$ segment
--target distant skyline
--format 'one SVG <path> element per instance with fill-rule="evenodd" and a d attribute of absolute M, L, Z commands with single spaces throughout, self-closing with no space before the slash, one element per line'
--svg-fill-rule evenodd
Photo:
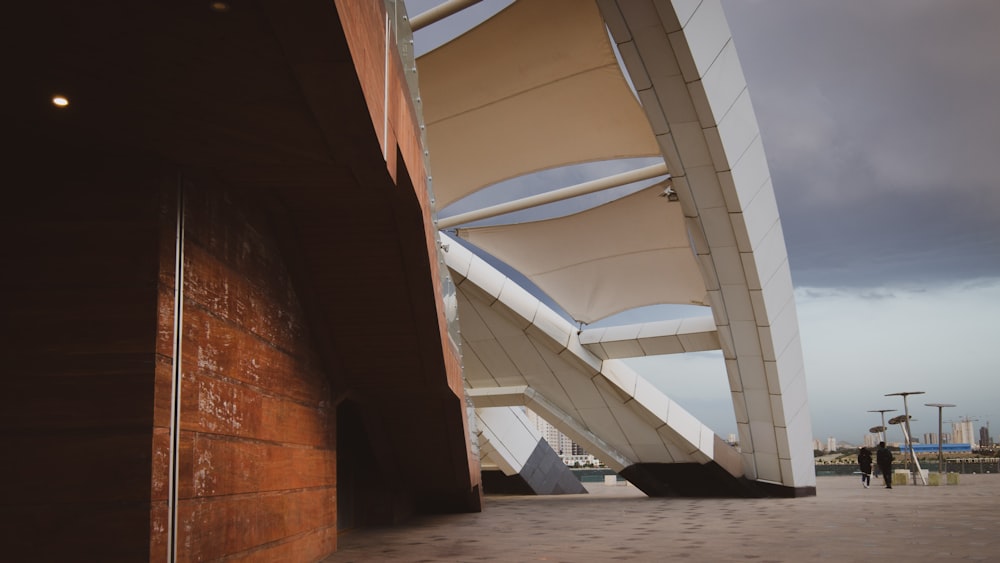
<path fill-rule="evenodd" d="M 1000 334 L 1000 191 L 993 165 L 1000 151 L 1000 56 L 1000 5 L 989 0 L 941 2 L 925 0 L 722 0 L 760 124 L 782 222 L 795 290 L 814 436 L 859 444 L 868 428 L 881 424 L 879 414 L 866 411 L 884 408 L 904 409 L 902 400 L 886 393 L 916 390 L 927 392 L 909 399 L 914 435 L 937 431 L 937 408 L 923 406 L 928 402 L 954 403 L 957 407 L 944 410 L 944 419 L 979 418 L 976 428 L 991 420 L 1000 425 L 1000 357 L 996 350 Z M 643 358 L 629 361 L 646 377 L 724 438 L 736 431 L 727 379 L 720 351 L 665 358 Z M 420 53 L 510 2 L 485 2 L 416 34 L 416 49 Z M 411 15 L 419 14 L 439 1 L 407 1 Z M 890 427 L 888 440 L 902 440 L 898 427 Z"/>

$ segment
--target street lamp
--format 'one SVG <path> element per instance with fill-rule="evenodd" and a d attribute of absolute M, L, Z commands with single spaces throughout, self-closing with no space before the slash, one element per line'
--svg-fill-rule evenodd
<path fill-rule="evenodd" d="M 919 477 L 920 483 L 926 485 L 921 470 L 918 460 L 912 446 L 909 422 L 910 418 L 908 411 L 907 398 L 908 395 L 923 394 L 926 392 L 920 391 L 912 391 L 908 392 L 900 392 L 887 394 L 884 396 L 902 396 L 904 404 L 904 414 L 905 418 L 901 421 L 904 430 L 905 438 L 910 455 L 916 469 L 916 473 Z"/>
<path fill-rule="evenodd" d="M 886 428 L 885 413 L 888 412 L 895 412 L 897 409 L 877 409 L 875 410 L 870 410 L 867 412 L 876 412 L 881 413 L 881 417 L 882 423 L 879 431 L 881 434 L 881 440 L 879 440 L 884 442 L 886 438 L 885 433 Z"/>
<path fill-rule="evenodd" d="M 925 406 L 937 407 L 939 411 L 938 439 L 939 451 L 939 473 L 942 478 L 942 484 L 944 484 L 943 477 L 944 472 L 943 469 L 944 465 L 943 461 L 942 430 L 942 410 L 946 407 L 953 407 L 957 406 L 953 404 L 935 403 L 926 403 Z"/>

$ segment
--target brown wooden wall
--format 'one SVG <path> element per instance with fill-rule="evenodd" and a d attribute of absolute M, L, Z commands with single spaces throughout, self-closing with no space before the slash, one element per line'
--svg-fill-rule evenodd
<path fill-rule="evenodd" d="M 0 433 L 5 449 L 0 466 L 0 560 L 164 560 L 167 556 L 173 354 L 175 197 L 179 178 L 183 180 L 186 230 L 181 369 L 179 559 L 315 560 L 336 548 L 336 528 L 400 521 L 415 511 L 473 511 L 482 508 L 477 460 L 471 454 L 459 359 L 444 326 L 434 233 L 417 126 L 397 58 L 384 70 L 384 16 L 380 2 L 264 1 L 219 14 L 204 4 L 142 4 L 125 11 L 86 3 L 61 3 L 58 9 L 26 2 L 8 40 L 22 48 L 8 73 L 16 103 L 0 105 L 8 138 L 0 206 L 0 330 Z M 47 100 L 55 88 L 71 97 L 70 108 L 54 109 Z M 384 98 L 386 71 L 390 90 L 388 107 L 376 107 Z M 388 117 L 388 135 L 382 138 L 382 115 Z M 354 58 L 356 49 L 378 56 Z"/>
<path fill-rule="evenodd" d="M 263 208 L 252 197 L 227 191 L 209 180 L 185 179 L 183 193 L 185 216 L 181 410 L 178 547 L 178 560 L 207 560 L 236 555 L 248 560 L 315 560 L 336 549 L 336 428 L 328 375 L 320 364 L 304 316 Z M 160 310 L 161 334 L 169 334 L 173 315 L 173 248 L 163 244 L 160 293 Z M 162 486 L 165 468 L 158 465 L 154 484 L 153 559 L 166 554 L 165 545 L 166 490 Z M 168 432 L 159 409 L 157 423 L 154 459 L 163 458 Z M 160 339 L 160 366 L 169 367 L 172 343 Z M 169 369 L 161 370 L 157 394 L 170 393 Z M 173 241 L 173 214 L 165 212 L 164 238 Z"/>
<path fill-rule="evenodd" d="M 78 146 L 61 146 L 57 140 L 36 141 L 23 136 L 5 154 L 6 194 L 0 208 L 0 297 L 3 303 L 0 318 L 0 479 L 0 561 L 138 561 L 148 556 L 152 410 L 156 329 L 159 170 L 137 155 L 93 154 Z"/>

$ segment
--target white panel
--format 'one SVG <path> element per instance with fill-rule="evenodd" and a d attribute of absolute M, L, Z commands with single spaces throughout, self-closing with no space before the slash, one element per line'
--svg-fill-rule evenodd
<path fill-rule="evenodd" d="M 778 424 L 776 421 L 775 426 L 775 433 L 777 448 L 777 454 L 780 459 L 787 460 L 791 460 L 791 455 L 788 440 L 788 436 L 783 424 Z M 788 473 L 783 471 L 783 476 L 788 475 Z"/>
<path fill-rule="evenodd" d="M 477 258 L 470 265 L 467 282 L 471 282 L 495 300 L 499 295 L 506 280 L 506 277 L 496 269 L 489 265 L 484 261 Z"/>
<path fill-rule="evenodd" d="M 798 328 L 794 300 L 789 300 L 784 309 L 770 326 L 759 327 L 759 331 L 761 343 L 761 349 L 765 360 L 774 361 L 777 357 L 798 335 Z"/>
<path fill-rule="evenodd" d="M 669 112 L 664 108 L 665 114 L 670 125 L 674 143 L 678 154 L 682 160 L 685 168 L 699 166 L 712 165 L 713 161 L 700 123 L 696 121 L 684 122 L 677 122 Z"/>
<path fill-rule="evenodd" d="M 642 349 L 644 355 L 649 356 L 675 354 L 684 352 L 684 347 L 677 336 L 662 336 L 662 337 L 643 338 L 639 343 Z"/>
<path fill-rule="evenodd" d="M 458 294 L 460 325 L 461 334 L 463 341 L 470 342 L 475 342 L 483 340 L 492 340 L 496 338 L 492 332 L 472 301 L 467 297 L 465 288 L 461 287 L 458 290 Z"/>
<path fill-rule="evenodd" d="M 794 473 L 794 467 L 792 461 L 789 459 L 779 457 L 779 464 L 782 476 L 783 482 L 786 486 L 793 486 L 790 484 L 794 483 L 793 477 Z M 815 465 L 813 468 L 813 472 L 815 472 Z"/>
<path fill-rule="evenodd" d="M 731 168 L 731 164 L 737 161 L 749 147 L 753 140 L 758 137 L 759 131 L 748 90 L 744 90 L 729 110 L 718 124 L 718 130 L 726 156 L 726 162 L 731 163 L 725 168 Z"/>
<path fill-rule="evenodd" d="M 625 436 L 615 419 L 607 408 L 600 408 L 596 409 L 580 409 L 580 415 L 586 427 L 592 432 L 603 439 L 612 447 L 630 459 L 635 459 L 635 454 L 631 449 Z"/>
<path fill-rule="evenodd" d="M 598 343 L 604 340 L 604 335 L 607 331 L 607 327 L 598 327 L 594 328 L 586 328 L 579 333 L 579 342 L 585 346 Z"/>
<path fill-rule="evenodd" d="M 523 333 L 518 335 L 505 338 L 499 341 L 509 357 L 523 376 L 527 378 L 542 377 L 551 374 L 550 370 L 537 351 L 530 339 Z"/>
<path fill-rule="evenodd" d="M 749 321 L 731 321 L 730 326 L 737 356 L 760 356 L 761 350 L 757 329 L 755 322 Z"/>
<path fill-rule="evenodd" d="M 702 80 L 695 80 L 687 83 L 688 92 L 698 118 L 700 125 L 704 128 L 716 126 L 715 118 L 710 106 L 708 97 L 704 89 L 704 85 Z"/>
<path fill-rule="evenodd" d="M 636 337 L 641 339 L 650 338 L 655 336 L 674 335 L 678 333 L 685 322 L 689 320 L 694 322 L 698 319 L 666 319 L 662 320 L 647 322 L 640 325 L 640 329 Z M 708 325 L 714 330 L 714 325 L 709 321 Z M 699 328 L 704 325 L 696 325 L 692 324 L 691 326 L 696 326 Z"/>
<path fill-rule="evenodd" d="M 623 404 L 633 399 L 631 395 L 624 389 L 620 387 L 614 382 L 609 380 L 606 375 L 601 374 L 594 377 L 592 381 L 594 385 L 599 391 L 604 399 L 607 406 L 618 404 Z"/>
<path fill-rule="evenodd" d="M 615 419 L 627 438 L 630 445 L 641 444 L 649 445 L 653 444 L 658 445 L 660 451 L 656 453 L 653 459 L 648 459 L 648 453 L 646 461 L 661 461 L 667 457 L 666 450 L 656 428 L 650 426 L 635 411 L 634 401 L 630 401 L 627 405 L 613 405 L 610 410 Z"/>
<path fill-rule="evenodd" d="M 524 384 L 524 381 L 516 367 L 498 342 L 493 340 L 475 342 L 475 344 L 467 343 L 474 351 L 476 355 L 486 369 L 499 385 Z"/>
<path fill-rule="evenodd" d="M 782 418 L 780 422 L 784 425 L 790 424 L 790 420 L 800 412 L 807 409 L 808 398 L 807 393 L 807 383 L 803 372 L 788 381 L 784 390 L 781 395 L 774 395 L 779 399 L 782 412 Z M 776 424 L 779 422 L 776 414 Z"/>
<path fill-rule="evenodd" d="M 598 6 L 609 30 L 612 36 L 617 43 L 628 42 L 631 38 L 631 34 L 615 0 L 597 0 Z"/>
<path fill-rule="evenodd" d="M 799 377 L 791 380 L 786 390 L 779 394 L 771 394 L 772 406 L 772 411 L 775 425 L 780 426 L 787 426 L 791 417 L 807 404 L 805 377 Z"/>
<path fill-rule="evenodd" d="M 518 284 L 508 281 L 502 288 L 499 297 L 499 302 L 510 311 L 498 309 L 494 303 L 494 309 L 507 318 L 521 330 L 525 329 L 533 320 L 541 304 L 539 300 Z"/>
<path fill-rule="evenodd" d="M 624 325 L 610 326 L 605 329 L 602 339 L 602 341 L 606 342 L 628 340 L 635 340 L 638 336 L 643 324 L 630 324 L 628 325 Z"/>
<path fill-rule="evenodd" d="M 764 286 L 762 290 L 754 292 L 751 286 L 751 298 L 756 316 L 760 322 L 769 324 L 773 319 L 784 307 L 788 300 L 794 299 L 794 290 L 787 260 L 781 264 L 773 276 L 764 282 Z"/>
<path fill-rule="evenodd" d="M 658 91 L 660 87 L 657 80 L 668 77 L 675 77 L 682 79 L 681 71 L 672 45 L 662 28 L 653 21 L 654 25 L 638 28 L 634 26 L 636 20 L 630 19 L 630 24 L 633 31 L 633 39 L 652 82 Z M 628 3 L 635 6 L 648 4 L 644 2 Z M 660 98 L 664 97 L 663 92 L 659 92 Z"/>
<path fill-rule="evenodd" d="M 731 169 L 731 162 L 727 157 L 718 127 L 707 127 L 703 129 L 704 138 L 713 162 L 717 171 L 726 171 Z"/>
<path fill-rule="evenodd" d="M 715 433 L 708 427 L 703 425 L 702 428 L 701 439 L 699 445 L 699 450 L 708 457 L 707 461 L 714 458 Z"/>
<path fill-rule="evenodd" d="M 689 463 L 698 461 L 693 455 L 697 453 L 697 449 L 692 446 L 684 445 L 683 447 L 672 440 L 680 440 L 680 442 L 686 444 L 686 442 L 673 434 L 669 436 L 661 429 L 660 434 L 663 441 L 674 461 L 678 463 Z"/>
<path fill-rule="evenodd" d="M 762 454 L 769 454 L 777 456 L 777 447 L 775 437 L 774 427 L 771 421 L 750 420 L 751 431 L 754 441 L 754 450 L 758 461 L 762 456 Z"/>
<path fill-rule="evenodd" d="M 706 303 L 709 304 L 713 319 L 716 324 L 721 324 L 726 322 L 727 317 L 725 310 L 724 302 L 721 297 L 720 285 L 714 260 L 711 254 L 697 255 L 699 269 L 702 273 L 707 294 Z"/>
<path fill-rule="evenodd" d="M 742 392 L 743 389 L 738 361 L 737 359 L 724 359 L 729 387 L 732 392 Z"/>
<path fill-rule="evenodd" d="M 648 423 L 654 428 L 661 426 L 666 423 L 667 416 L 670 404 L 670 400 L 666 395 L 647 380 L 639 376 L 636 381 L 635 402 L 641 406 Z"/>
<path fill-rule="evenodd" d="M 702 116 L 712 119 L 708 122 L 703 121 L 703 126 L 711 126 L 716 125 L 721 117 L 726 114 L 739 96 L 746 88 L 746 83 L 739 60 L 734 42 L 729 41 L 715 60 L 704 74 L 701 81 L 712 111 L 711 116 Z"/>
<path fill-rule="evenodd" d="M 698 72 L 691 54 L 690 47 L 685 36 L 683 31 L 668 32 L 668 39 L 675 56 L 678 65 L 686 81 L 690 82 L 699 79 Z"/>
<path fill-rule="evenodd" d="M 787 256 L 783 233 L 780 223 L 776 223 L 754 250 L 752 260 L 748 260 L 744 254 L 742 258 L 744 265 L 744 269 L 747 274 L 748 280 L 754 280 L 750 282 L 759 288 L 781 269 L 782 265 L 787 262 Z"/>
<path fill-rule="evenodd" d="M 703 333 L 681 334 L 678 337 L 685 352 L 690 352 L 716 350 L 720 348 L 717 332 Z"/>
<path fill-rule="evenodd" d="M 702 424 L 692 415 L 675 402 L 672 401 L 668 412 L 667 422 L 668 426 L 690 444 L 695 449 L 699 443 Z"/>
<path fill-rule="evenodd" d="M 438 232 L 443 244 L 447 245 L 448 249 L 444 254 L 447 266 L 452 270 L 456 285 L 460 284 L 466 277 L 470 267 L 473 257 L 473 253 L 469 250 L 443 232 Z"/>
<path fill-rule="evenodd" d="M 695 12 L 684 27 L 683 32 L 688 44 L 698 75 L 689 78 L 689 82 L 704 75 L 704 74 L 731 38 L 729 29 L 720 0 L 703 0 L 698 6 Z"/>
<path fill-rule="evenodd" d="M 688 24 L 702 0 L 674 0 L 671 2 L 664 0 L 658 0 L 657 6 L 672 5 L 675 16 L 673 17 L 681 28 Z M 665 27 L 668 20 L 668 11 L 660 8 L 661 18 Z M 672 32 L 676 30 L 668 27 L 667 31 Z"/>
<path fill-rule="evenodd" d="M 690 221 L 698 216 L 697 204 L 691 191 L 687 176 L 679 173 L 674 173 L 671 178 L 671 184 L 678 195 L 683 217 L 690 231 Z"/>
<path fill-rule="evenodd" d="M 669 133 L 656 135 L 657 142 L 663 155 L 669 170 L 673 176 L 684 176 L 684 163 L 681 158 L 673 134 Z"/>
<path fill-rule="evenodd" d="M 576 329 L 557 313 L 547 307 L 542 306 L 537 310 L 533 324 L 527 330 L 528 334 L 539 339 L 540 343 L 545 345 L 557 353 L 566 347 L 569 341 L 571 331 L 575 333 Z"/>
<path fill-rule="evenodd" d="M 712 255 L 719 282 L 720 289 L 722 285 L 743 284 L 746 280 L 743 261 L 737 248 L 734 246 L 720 246 L 713 248 Z"/>
<path fill-rule="evenodd" d="M 557 405 L 565 411 L 571 411 L 573 407 L 572 402 L 566 390 L 562 385 L 558 378 L 550 374 L 543 376 L 533 377 L 529 380 L 532 389 L 551 403 Z"/>
<path fill-rule="evenodd" d="M 717 207 L 719 208 L 703 209 L 700 210 L 705 236 L 715 253 L 719 247 L 736 247 L 736 242 L 728 213 L 725 207 Z M 726 283 L 725 279 L 720 271 L 720 282 Z"/>
<path fill-rule="evenodd" d="M 652 444 L 638 443 L 630 444 L 636 456 L 636 461 L 647 463 L 670 463 L 672 459 L 662 441 L 657 435 L 657 442 Z"/>
<path fill-rule="evenodd" d="M 650 125 L 654 134 L 659 135 L 669 133 L 669 126 L 656 94 L 652 89 L 643 89 L 636 92 L 650 122 Z"/>
<path fill-rule="evenodd" d="M 749 423 L 749 416 L 747 412 L 744 393 L 740 392 L 732 392 L 731 394 L 735 420 L 738 424 L 745 423 Z"/>
<path fill-rule="evenodd" d="M 704 214 L 707 209 L 714 208 L 722 208 L 726 205 L 714 166 L 710 165 L 693 167 L 689 165 L 686 169 L 686 178 L 695 200 L 700 214 Z"/>
<path fill-rule="evenodd" d="M 774 366 L 770 368 L 776 372 L 775 378 L 779 383 L 783 394 L 793 380 L 805 377 L 804 364 L 800 336 L 796 335 L 794 339 L 780 354 L 776 362 L 768 362 L 765 366 Z M 769 382 L 771 377 L 769 373 Z"/>
<path fill-rule="evenodd" d="M 752 423 L 761 422 L 770 424 L 773 419 L 771 411 L 770 400 L 770 395 L 766 389 L 756 389 L 744 388 L 743 393 L 745 400 L 749 422 Z"/>
<path fill-rule="evenodd" d="M 592 408 L 605 407 L 604 400 L 589 378 L 585 377 L 577 372 L 565 371 L 555 371 L 554 376 L 565 390 L 574 409 Z"/>
<path fill-rule="evenodd" d="M 761 137 L 757 136 L 746 150 L 733 165 L 731 171 L 736 190 L 736 193 L 726 193 L 726 198 L 740 209 L 751 200 L 763 184 L 771 178 Z"/>
<path fill-rule="evenodd" d="M 696 216 L 685 216 L 685 223 L 690 241 L 694 251 L 698 255 L 710 255 L 712 250 L 705 236 L 701 221 L 701 217 Z"/>
<path fill-rule="evenodd" d="M 741 251 L 746 252 L 757 247 L 765 235 L 779 220 L 779 214 L 773 191 L 768 183 L 764 188 L 759 190 L 757 194 L 747 206 L 743 213 L 730 213 L 734 226 L 734 230 L 737 234 L 737 240 Z"/>
<path fill-rule="evenodd" d="M 602 369 L 602 373 L 604 377 L 618 388 L 629 398 L 634 397 L 636 386 L 636 382 L 639 376 L 626 364 L 620 360 L 609 360 L 604 362 Z"/>
<path fill-rule="evenodd" d="M 470 386 L 495 386 L 499 385 L 479 358 L 471 346 L 465 345 L 463 349 L 462 361 L 463 365 L 463 375 Z"/>
<path fill-rule="evenodd" d="M 733 339 L 731 327 L 727 324 L 719 324 L 717 329 L 720 342 L 720 346 L 726 359 L 735 358 L 735 346 Z"/>
<path fill-rule="evenodd" d="M 753 441 L 751 436 L 749 423 L 737 422 L 737 433 L 739 437 L 740 450 L 745 454 L 749 453 L 751 455 L 744 458 L 745 462 L 749 460 L 751 463 L 749 466 L 745 463 L 744 465 L 745 468 L 753 466 L 753 460 L 752 456 L 753 448 Z"/>
<path fill-rule="evenodd" d="M 781 473 L 779 460 L 776 454 L 763 454 L 755 453 L 754 459 L 755 459 L 757 471 L 757 479 L 779 483 L 781 483 Z"/>
<path fill-rule="evenodd" d="M 803 409 L 792 418 L 786 430 L 791 454 L 792 467 L 793 471 L 792 475 L 793 483 L 785 483 L 793 487 L 816 486 L 815 465 L 812 452 L 812 435 L 811 422 L 808 409 Z"/>
<path fill-rule="evenodd" d="M 634 340 L 626 341 L 606 342 L 602 344 L 603 350 L 605 351 L 607 359 L 615 359 L 640 357 L 644 355 L 643 349 L 638 341 Z"/>
<path fill-rule="evenodd" d="M 688 88 L 683 76 L 679 74 L 671 76 L 666 76 L 653 72 L 651 78 L 660 106 L 672 127 L 679 123 L 690 123 L 697 124 L 700 131 L 699 117 L 691 98 Z"/>
<path fill-rule="evenodd" d="M 721 290 L 726 306 L 728 316 L 731 323 L 735 321 L 755 321 L 749 292 L 744 284 L 723 284 Z"/>
<path fill-rule="evenodd" d="M 769 390 L 768 385 L 765 366 L 761 356 L 744 355 L 732 361 L 737 363 L 742 388 L 746 389 Z"/>
<path fill-rule="evenodd" d="M 632 83 L 634 89 L 640 92 L 651 88 L 652 84 L 644 66 L 644 62 L 638 51 L 634 41 L 627 41 L 622 43 L 618 43 L 618 48 L 622 61 Z"/>

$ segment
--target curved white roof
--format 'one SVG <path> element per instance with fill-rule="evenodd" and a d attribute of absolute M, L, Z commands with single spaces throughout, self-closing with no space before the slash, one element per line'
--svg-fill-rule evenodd
<path fill-rule="evenodd" d="M 815 486 L 807 394 L 790 272 L 770 176 L 749 94 L 720 1 L 616 0 L 521 0 L 442 47 L 418 59 L 420 91 L 427 128 L 433 184 L 439 209 L 498 181 L 573 163 L 655 154 L 663 157 L 679 201 L 673 203 L 652 188 L 576 215 L 521 224 L 458 229 L 458 235 L 500 259 L 532 281 L 578 321 L 587 322 L 649 303 L 707 303 L 716 330 L 702 333 L 723 352 L 738 433 L 744 472 L 750 478 L 795 488 Z M 704 437 L 679 438 L 701 423 L 662 426 L 664 417 L 624 414 L 636 400 L 622 391 L 650 385 L 612 359 L 658 341 L 564 335 L 563 319 L 541 311 L 526 290 L 508 277 L 476 274 L 487 267 L 477 261 L 447 259 L 461 282 L 459 306 L 469 383 L 478 395 L 511 395 L 502 389 L 529 387 L 532 401 L 550 407 L 569 429 L 586 429 L 595 444 L 613 444 L 620 463 L 690 458 L 656 453 L 665 446 L 704 444 Z M 551 364 L 539 345 L 555 346 L 560 359 L 571 349 L 579 385 L 532 384 L 532 369 Z M 602 391 L 621 398 L 621 406 L 602 399 L 584 411 L 572 408 L 574 393 L 586 399 L 592 378 Z M 631 446 L 664 431 L 669 437 L 644 455 Z M 609 36 L 616 45 L 635 94 L 614 58 Z M 587 351 L 580 338 L 603 350 L 601 357 Z M 665 341 L 656 349 L 686 351 Z"/>

